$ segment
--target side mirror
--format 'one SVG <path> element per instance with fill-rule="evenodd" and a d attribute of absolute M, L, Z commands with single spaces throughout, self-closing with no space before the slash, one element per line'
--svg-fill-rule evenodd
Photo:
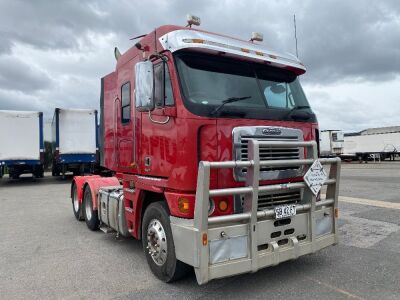
<path fill-rule="evenodd" d="M 154 87 L 153 72 L 153 65 L 149 60 L 144 62 L 138 62 L 135 66 L 135 104 L 136 108 L 140 111 L 150 111 L 154 109 L 153 96 Z"/>

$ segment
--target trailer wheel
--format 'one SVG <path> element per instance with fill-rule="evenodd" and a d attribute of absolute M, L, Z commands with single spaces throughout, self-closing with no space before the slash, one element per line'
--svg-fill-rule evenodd
<path fill-rule="evenodd" d="M 34 177 L 39 178 L 43 178 L 44 176 L 44 172 L 43 168 L 39 167 L 38 167 L 34 169 L 33 173 Z"/>
<path fill-rule="evenodd" d="M 56 163 L 53 163 L 52 170 L 52 176 L 57 177 L 55 176 L 60 176 L 60 174 L 59 170 L 55 164 Z"/>
<path fill-rule="evenodd" d="M 95 231 L 99 229 L 99 221 L 97 212 L 98 211 L 93 209 L 93 204 L 91 191 L 89 186 L 87 186 L 84 191 L 83 208 L 84 216 L 87 226 L 90 230 Z"/>
<path fill-rule="evenodd" d="M 147 261 L 152 272 L 156 277 L 165 282 L 172 282 L 181 278 L 188 273 L 191 267 L 176 259 L 175 250 L 169 218 L 169 210 L 164 202 L 156 202 L 150 204 L 145 211 L 142 224 L 142 240 L 143 248 Z"/>
<path fill-rule="evenodd" d="M 77 187 L 75 183 L 73 183 L 72 187 L 71 196 L 73 212 L 75 217 L 78 221 L 81 221 L 85 219 L 82 216 L 81 209 L 82 211 L 82 205 L 79 201 L 78 197 L 77 196 Z"/>
<path fill-rule="evenodd" d="M 20 174 L 16 172 L 10 172 L 9 170 L 9 176 L 10 178 L 15 180 L 19 179 Z"/>

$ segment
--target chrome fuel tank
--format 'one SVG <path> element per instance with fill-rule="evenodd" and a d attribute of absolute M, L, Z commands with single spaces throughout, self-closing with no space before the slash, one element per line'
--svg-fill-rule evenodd
<path fill-rule="evenodd" d="M 129 237 L 130 235 L 127 226 L 125 217 L 124 202 L 123 190 L 122 186 L 113 186 L 111 187 L 104 187 L 99 189 L 98 198 L 98 209 L 99 219 L 101 223 L 106 225 L 120 234 L 124 236 Z"/>

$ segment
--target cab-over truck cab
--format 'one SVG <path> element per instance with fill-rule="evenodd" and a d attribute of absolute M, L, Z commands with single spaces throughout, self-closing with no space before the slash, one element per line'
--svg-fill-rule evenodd
<path fill-rule="evenodd" d="M 305 67 L 296 57 L 272 52 L 253 40 L 249 42 L 186 27 L 163 26 L 146 35 L 123 55 L 116 49 L 117 66 L 115 70 L 101 80 L 101 111 L 100 134 L 101 165 L 112 171 L 116 176 L 110 178 L 79 176 L 74 178 L 71 191 L 74 212 L 77 219 L 84 219 L 91 230 L 113 231 L 142 240 L 145 255 L 152 271 L 159 279 L 169 282 L 181 277 L 190 266 L 194 267 L 197 280 L 201 285 L 213 279 L 256 270 L 310 253 L 338 242 L 336 220 L 339 159 L 323 159 L 322 163 L 331 164 L 326 197 L 313 194 L 303 180 L 303 175 L 317 158 L 318 123 L 297 78 L 305 72 Z"/>

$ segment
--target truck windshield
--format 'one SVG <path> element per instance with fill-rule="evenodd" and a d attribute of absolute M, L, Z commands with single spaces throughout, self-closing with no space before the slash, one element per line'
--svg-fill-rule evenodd
<path fill-rule="evenodd" d="M 185 106 L 193 113 L 204 116 L 215 116 L 215 111 L 218 111 L 218 116 L 222 117 L 237 116 L 260 119 L 292 119 L 292 110 L 298 108 L 309 113 L 308 121 L 315 117 L 312 113 L 305 95 L 295 74 L 289 71 L 258 64 L 207 55 L 198 55 L 182 53 L 175 56 L 177 68 L 179 75 Z M 240 101 L 230 101 L 226 104 L 227 99 L 237 99 L 244 98 Z"/>

